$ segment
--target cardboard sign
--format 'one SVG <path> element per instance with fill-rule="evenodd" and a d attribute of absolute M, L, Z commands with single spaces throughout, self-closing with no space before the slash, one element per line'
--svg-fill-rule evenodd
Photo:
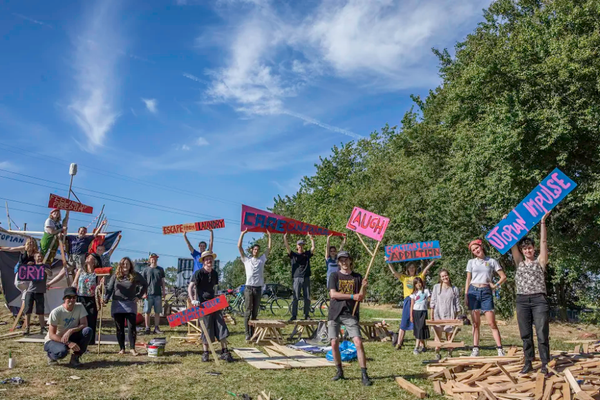
<path fill-rule="evenodd" d="M 571 192 L 578 185 L 557 168 L 549 175 L 518 205 L 509 213 L 507 217 L 498 223 L 485 237 L 501 254 L 504 254 L 532 229 L 542 218 L 544 214 L 551 210 Z"/>
<path fill-rule="evenodd" d="M 20 265 L 17 272 L 18 276 L 18 280 L 23 281 L 33 281 L 35 282 L 40 281 L 44 281 L 45 277 L 45 265 Z"/>
<path fill-rule="evenodd" d="M 91 214 L 93 213 L 93 207 L 89 206 L 52 194 L 50 194 L 48 206 L 50 208 L 54 208 L 58 209 L 84 213 Z"/>
<path fill-rule="evenodd" d="M 406 244 L 386 246 L 385 249 L 385 254 L 387 258 L 386 262 L 389 263 L 403 262 L 416 260 L 427 259 L 441 258 L 441 251 L 439 241 L 430 241 L 428 242 L 410 243 Z"/>
<path fill-rule="evenodd" d="M 199 231 L 213 229 L 225 228 L 225 222 L 223 218 L 219 220 L 215 220 L 199 222 L 183 224 L 168 226 L 164 226 L 162 229 L 164 235 L 172 234 L 176 234 L 188 232 Z"/>
<path fill-rule="evenodd" d="M 346 227 L 346 228 L 373 239 L 380 242 L 382 239 L 389 223 L 389 218 L 383 217 L 355 206 Z"/>
<path fill-rule="evenodd" d="M 241 231 L 248 229 L 249 232 L 265 232 L 268 230 L 272 233 L 287 233 L 299 235 L 305 235 L 309 234 L 316 235 L 326 235 L 343 236 L 342 233 L 329 230 L 325 228 L 309 224 L 261 210 L 244 205 L 242 205 Z"/>
<path fill-rule="evenodd" d="M 175 327 L 211 314 L 215 312 L 223 309 L 229 306 L 227 299 L 225 295 L 220 295 L 220 296 L 202 303 L 200 306 L 196 306 L 182 311 L 178 313 L 169 315 L 167 317 L 170 327 Z"/>

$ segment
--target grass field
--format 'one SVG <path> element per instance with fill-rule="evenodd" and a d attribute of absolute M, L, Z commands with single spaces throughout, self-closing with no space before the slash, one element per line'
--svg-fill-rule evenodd
<path fill-rule="evenodd" d="M 236 362 L 218 367 L 213 363 L 201 363 L 201 349 L 194 345 L 180 343 L 171 339 L 166 347 L 167 353 L 163 358 L 149 358 L 145 356 L 117 355 L 118 346 L 102 346 L 100 355 L 96 355 L 96 347 L 81 359 L 85 364 L 80 370 L 66 367 L 66 361 L 58 366 L 50 367 L 46 365 L 46 357 L 41 344 L 21 344 L 11 340 L 3 340 L 0 345 L 0 379 L 19 376 L 27 382 L 22 385 L 0 385 L 0 398 L 19 399 L 53 398 L 60 399 L 235 399 L 227 392 L 247 393 L 255 400 L 262 389 L 284 399 L 342 399 L 346 400 L 371 399 L 406 399 L 414 397 L 398 388 L 394 380 L 394 376 L 402 376 L 425 389 L 432 398 L 440 397 L 434 394 L 425 374 L 424 360 L 433 358 L 433 353 L 429 352 L 416 356 L 411 353 L 414 340 L 411 333 L 404 350 L 395 351 L 389 343 L 369 342 L 365 343 L 369 373 L 375 384 L 371 387 L 362 387 L 360 380 L 360 369 L 355 361 L 345 369 L 347 381 L 333 383 L 330 379 L 335 373 L 334 368 L 295 369 L 278 371 L 266 371 L 255 369 L 236 357 Z M 574 345 L 565 344 L 561 341 L 576 339 L 583 330 L 599 333 L 597 328 L 573 325 L 553 324 L 551 328 L 552 349 L 572 349 Z M 387 305 L 362 309 L 361 319 L 400 318 L 400 312 Z M 505 347 L 520 344 L 516 323 L 500 327 Z M 237 325 L 230 326 L 232 347 L 247 347 L 244 340 L 242 318 L 237 317 Z M 489 330 L 484 326 L 482 332 L 482 354 L 487 355 L 496 354 Z M 180 336 L 187 331 L 183 328 L 172 330 L 165 326 L 165 336 Z M 468 326 L 459 335 L 459 339 L 471 345 L 470 330 Z M 18 366 L 12 370 L 7 369 L 9 350 L 13 355 Z M 104 333 L 114 334 L 114 328 L 109 323 Z M 0 327 L 0 334 L 8 332 L 9 326 L 4 325 Z M 149 336 L 138 336 L 138 340 L 149 341 Z M 455 353 L 466 355 L 470 352 L 466 349 Z M 208 375 L 207 372 L 221 372 L 219 376 Z M 398 321 L 389 323 L 397 328 Z M 75 381 L 71 376 L 81 377 Z"/>

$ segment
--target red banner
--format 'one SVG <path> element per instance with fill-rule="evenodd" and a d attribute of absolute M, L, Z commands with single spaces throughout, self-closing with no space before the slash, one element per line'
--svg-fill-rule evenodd
<path fill-rule="evenodd" d="M 247 206 L 242 204 L 241 231 L 248 229 L 249 232 L 266 232 L 267 230 L 272 233 L 286 233 L 301 235 L 305 235 L 309 234 L 316 235 L 326 235 L 343 236 L 341 232 L 332 231 L 325 228 L 309 224 L 289 218 L 277 215 L 272 213 Z"/>
<path fill-rule="evenodd" d="M 91 214 L 93 213 L 93 207 L 89 206 L 52 194 L 50 194 L 48 206 L 50 208 L 54 208 L 58 209 L 84 213 Z"/>
<path fill-rule="evenodd" d="M 229 306 L 227 299 L 225 295 L 221 295 L 213 299 L 207 301 L 198 306 L 187 309 L 175 314 L 168 315 L 167 318 L 170 327 L 175 327 L 211 314 L 217 311 L 224 309 Z"/>
<path fill-rule="evenodd" d="M 219 220 L 215 220 L 199 222 L 166 226 L 162 227 L 164 235 L 206 230 L 210 229 L 214 229 L 225 228 L 225 222 L 223 218 Z"/>

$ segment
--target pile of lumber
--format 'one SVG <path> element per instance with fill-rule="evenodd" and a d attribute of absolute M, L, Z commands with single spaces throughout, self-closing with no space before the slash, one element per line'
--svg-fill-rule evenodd
<path fill-rule="evenodd" d="M 518 400 L 570 400 L 574 397 L 580 400 L 590 400 L 600 393 L 600 354 L 553 352 L 553 358 L 548 367 L 550 374 L 546 376 L 540 373 L 541 364 L 538 360 L 533 363 L 534 372 L 523 376 L 519 374 L 523 366 L 524 359 L 522 351 L 511 347 L 506 357 L 460 357 L 444 359 L 427 367 L 436 393 L 458 400 Z"/>
<path fill-rule="evenodd" d="M 256 348 L 234 348 L 233 351 L 242 359 L 255 368 L 263 370 L 299 368 L 328 367 L 336 366 L 333 362 L 329 362 L 324 358 L 320 357 L 301 351 L 292 349 L 272 341 L 270 346 L 264 346 L 265 354 Z"/>

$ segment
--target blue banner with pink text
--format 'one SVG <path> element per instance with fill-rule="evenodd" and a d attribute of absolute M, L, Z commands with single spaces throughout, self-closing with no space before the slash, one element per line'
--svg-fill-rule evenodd
<path fill-rule="evenodd" d="M 545 214 L 551 210 L 567 196 L 578 185 L 556 167 L 519 205 L 518 205 L 509 213 L 507 217 L 498 223 L 485 237 L 501 254 L 504 254 L 531 230 L 542 218 Z"/>

